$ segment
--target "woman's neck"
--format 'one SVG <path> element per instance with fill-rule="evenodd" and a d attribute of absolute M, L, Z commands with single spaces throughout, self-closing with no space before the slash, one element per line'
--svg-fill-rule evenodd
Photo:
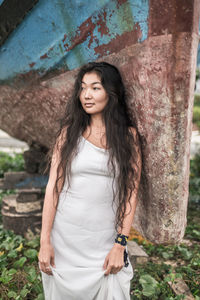
<path fill-rule="evenodd" d="M 91 128 L 100 129 L 98 130 L 105 128 L 105 125 L 103 121 L 101 116 L 97 115 L 99 116 L 95 116 L 91 117 L 91 122 L 90 126 Z"/>

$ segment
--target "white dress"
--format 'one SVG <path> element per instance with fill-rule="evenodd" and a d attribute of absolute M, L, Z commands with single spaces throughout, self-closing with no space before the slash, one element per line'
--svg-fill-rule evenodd
<path fill-rule="evenodd" d="M 130 282 L 134 274 L 132 266 L 128 257 L 128 266 L 123 268 L 116 274 L 103 275 L 107 271 L 103 269 L 104 259 L 113 246 L 116 235 L 114 224 L 116 206 L 114 205 L 112 210 L 112 182 L 113 176 L 108 171 L 107 165 L 108 155 L 108 150 L 96 146 L 81 136 L 78 145 L 78 153 L 73 160 L 71 168 L 72 173 L 70 189 L 66 192 L 67 186 L 66 181 L 60 195 L 59 201 L 51 233 L 51 240 L 55 253 L 55 267 L 50 266 L 54 275 L 48 275 L 41 271 L 45 300 L 126 300 L 130 299 Z"/>

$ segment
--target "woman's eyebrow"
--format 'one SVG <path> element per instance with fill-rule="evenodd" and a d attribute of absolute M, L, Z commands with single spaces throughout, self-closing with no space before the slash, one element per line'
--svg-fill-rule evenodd
<path fill-rule="evenodd" d="M 97 84 L 101 84 L 101 82 L 95 82 L 91 83 L 91 85 Z M 86 83 L 82 81 L 81 83 L 86 84 Z"/>

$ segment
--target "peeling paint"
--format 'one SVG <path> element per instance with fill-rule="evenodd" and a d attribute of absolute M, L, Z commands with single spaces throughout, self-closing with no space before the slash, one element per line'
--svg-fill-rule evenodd
<path fill-rule="evenodd" d="M 80 26 L 76 32 L 76 34 L 74 38 L 72 38 L 70 42 L 71 46 L 68 46 L 67 42 L 64 46 L 65 47 L 65 51 L 69 51 L 74 48 L 78 45 L 82 44 L 83 42 L 87 40 L 88 36 L 89 37 L 89 41 L 88 45 L 89 49 L 93 41 L 94 37 L 93 38 L 93 33 L 95 26 L 96 25 L 92 23 L 92 21 L 91 17 L 90 17 Z"/>
<path fill-rule="evenodd" d="M 6 80 L 14 76 L 27 73 L 31 70 L 37 71 L 39 75 L 43 75 L 50 70 L 57 70 L 60 68 L 70 70 L 78 67 L 89 60 L 95 60 L 103 55 L 117 52 L 119 48 L 119 44 L 123 43 L 124 47 L 130 45 L 130 41 L 133 43 L 142 42 L 147 38 L 148 28 L 148 22 L 149 4 L 148 0 L 136 0 L 122 1 L 108 0 L 95 2 L 95 6 L 88 0 L 83 2 L 72 1 L 69 3 L 63 0 L 40 0 L 22 22 L 14 31 L 0 50 L 0 80 Z M 106 45 L 109 45 L 106 51 Z M 12 62 L 9 58 L 12 57 Z"/>
<path fill-rule="evenodd" d="M 33 62 L 28 65 L 32 68 L 35 64 L 34 62 Z"/>
<path fill-rule="evenodd" d="M 115 49 L 116 52 L 118 52 L 125 47 L 124 46 L 124 45 L 129 46 L 137 42 L 138 39 L 141 38 L 141 32 L 139 27 L 137 23 L 133 28 L 133 31 L 129 32 L 126 32 L 121 35 L 116 37 L 116 38 L 111 40 L 108 44 L 103 44 L 94 48 L 95 53 L 101 56 L 107 55 L 108 53 L 112 53 L 112 49 Z"/>
<path fill-rule="evenodd" d="M 44 55 L 40 56 L 40 59 L 44 59 L 48 58 L 48 55 L 45 53 Z"/>
<path fill-rule="evenodd" d="M 62 40 L 63 44 L 64 43 L 67 37 L 67 34 L 64 34 L 64 38 Z"/>

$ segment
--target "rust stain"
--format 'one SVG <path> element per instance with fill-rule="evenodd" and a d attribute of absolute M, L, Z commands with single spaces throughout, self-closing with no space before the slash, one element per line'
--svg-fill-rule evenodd
<path fill-rule="evenodd" d="M 46 52 L 44 55 L 40 56 L 40 59 L 44 59 L 48 58 L 48 56 Z"/>
<path fill-rule="evenodd" d="M 172 53 L 168 65 L 171 70 L 171 75 L 168 79 L 169 94 L 171 114 L 171 119 L 170 123 L 171 129 L 175 133 L 171 140 L 171 148 L 173 153 L 170 157 L 170 165 L 172 169 L 177 163 L 179 152 L 179 147 L 175 146 L 180 144 L 181 136 L 185 130 L 182 125 L 180 118 L 177 118 L 181 111 L 183 111 L 183 105 L 187 106 L 189 97 L 186 96 L 186 92 L 180 92 L 183 91 L 187 81 L 182 74 L 183 63 L 180 64 L 177 58 L 182 57 L 182 47 L 179 46 L 182 44 L 182 37 L 180 36 L 180 32 L 184 32 L 190 35 L 193 29 L 193 15 L 194 5 L 193 1 L 189 2 L 186 0 L 181 1 L 181 3 L 173 0 L 166 1 L 162 0 L 159 3 L 159 7 L 157 0 L 150 0 L 149 28 L 148 36 L 155 36 L 167 34 L 172 34 L 172 47 L 171 45 Z M 181 102 L 177 100 L 178 95 L 181 95 L 183 100 Z M 160 4 L 162 8 L 160 11 Z M 187 61 L 184 62 L 187 64 Z"/>
<path fill-rule="evenodd" d="M 28 65 L 32 68 L 35 64 L 35 62 L 33 62 Z"/>
<path fill-rule="evenodd" d="M 100 32 L 101 36 L 110 34 L 109 33 L 109 29 L 106 24 L 107 23 L 106 20 L 107 14 L 105 10 L 104 11 L 102 16 L 102 14 L 98 14 L 98 16 L 96 19 L 96 24 L 92 21 L 92 17 L 90 17 L 81 24 L 76 32 L 76 36 L 71 39 L 70 47 L 68 43 L 64 43 L 65 51 L 69 51 L 78 45 L 84 42 L 88 37 L 90 38 L 89 40 L 88 47 L 90 48 L 94 40 L 97 42 L 98 42 L 98 40 L 96 36 L 94 34 L 94 30 L 98 25 L 98 32 Z M 65 35 L 63 41 L 66 39 Z"/>
<path fill-rule="evenodd" d="M 139 23 L 136 23 L 134 26 L 132 31 L 130 32 L 125 32 L 121 35 L 117 35 L 117 37 L 109 42 L 108 44 L 105 44 L 95 47 L 94 50 L 96 54 L 105 55 L 109 52 L 109 53 L 118 52 L 124 48 L 125 47 L 129 46 L 138 42 L 138 39 L 142 37 L 142 32 L 140 28 Z"/>
<path fill-rule="evenodd" d="M 106 18 L 107 14 L 105 10 L 103 14 L 104 15 L 100 15 L 99 13 L 98 18 L 99 18 L 97 22 L 98 27 L 99 25 L 98 32 L 102 33 L 101 34 L 101 38 L 104 35 L 109 35 L 109 30 L 106 24 Z"/>
<path fill-rule="evenodd" d="M 65 51 L 69 51 L 78 45 L 84 42 L 88 37 L 89 36 L 90 38 L 88 47 L 90 47 L 94 39 L 94 37 L 93 32 L 96 26 L 92 21 L 92 18 L 90 17 L 84 22 L 82 24 L 78 29 L 76 34 L 74 38 L 72 39 L 71 40 L 71 46 L 70 46 L 66 43 L 65 45 L 64 43 Z"/>
<path fill-rule="evenodd" d="M 67 35 L 68 34 L 64 34 L 64 37 L 62 41 L 64 44 L 65 39 L 66 41 Z"/>
<path fill-rule="evenodd" d="M 66 42 L 64 45 L 65 48 L 68 48 L 69 46 L 68 42 L 67 44 Z"/>
<path fill-rule="evenodd" d="M 118 7 L 125 3 L 128 1 L 126 0 L 117 0 L 117 8 L 120 8 Z"/>
<path fill-rule="evenodd" d="M 150 0 L 149 28 L 148 36 L 157 35 L 162 35 L 166 32 L 167 33 L 184 32 L 191 32 L 193 24 L 193 9 L 194 1 L 183 0 L 181 1 L 167 0 L 169 1 L 161 0 L 159 2 L 156 0 Z M 159 8 L 162 7 L 162 9 Z"/>

